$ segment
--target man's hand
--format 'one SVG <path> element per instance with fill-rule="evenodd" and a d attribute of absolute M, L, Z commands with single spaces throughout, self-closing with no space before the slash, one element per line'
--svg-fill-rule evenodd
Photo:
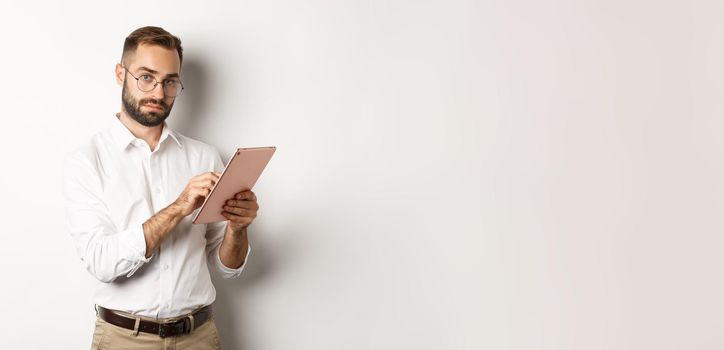
<path fill-rule="evenodd" d="M 178 198 L 170 205 L 157 213 L 143 223 L 144 236 L 146 243 L 146 258 L 150 257 L 167 237 L 176 225 L 185 217 L 201 206 L 204 200 L 220 177 L 220 173 L 216 172 L 208 172 L 196 176 L 192 178 Z"/>
<path fill-rule="evenodd" d="M 222 215 L 228 219 L 228 228 L 234 232 L 239 232 L 244 228 L 250 225 L 256 217 L 259 208 L 255 194 L 249 190 L 247 191 L 239 192 L 231 199 L 227 200 L 223 208 Z"/>
<path fill-rule="evenodd" d="M 183 216 L 187 216 L 202 205 L 204 201 L 219 178 L 221 173 L 217 172 L 208 172 L 196 176 L 192 178 L 174 203 L 178 206 Z"/>

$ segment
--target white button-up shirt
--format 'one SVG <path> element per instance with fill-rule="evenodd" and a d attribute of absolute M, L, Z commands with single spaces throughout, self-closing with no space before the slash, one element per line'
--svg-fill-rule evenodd
<path fill-rule="evenodd" d="M 218 152 L 214 147 L 174 132 L 165 123 L 156 149 L 152 151 L 146 142 L 137 138 L 115 117 L 108 128 L 94 135 L 90 141 L 67 155 L 64 164 L 64 195 L 68 230 L 74 241 L 77 252 L 86 269 L 98 280 L 94 296 L 95 303 L 103 307 L 155 318 L 175 317 L 192 311 L 198 307 L 210 304 L 215 300 L 216 292 L 210 277 L 209 266 L 213 266 L 224 278 L 237 277 L 245 266 L 236 269 L 227 268 L 220 260 L 219 251 L 226 229 L 225 222 L 195 225 L 190 222 L 197 212 L 183 218 L 150 258 L 145 258 L 146 246 L 142 223 L 176 200 L 192 177 L 208 171 L 222 171 L 224 166 Z"/>

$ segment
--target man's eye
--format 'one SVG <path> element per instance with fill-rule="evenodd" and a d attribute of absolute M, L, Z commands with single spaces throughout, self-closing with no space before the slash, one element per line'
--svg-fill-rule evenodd
<path fill-rule="evenodd" d="M 168 87 L 175 87 L 178 82 L 174 80 L 166 80 L 165 82 L 164 80 L 164 85 Z"/>
<path fill-rule="evenodd" d="M 142 76 L 141 74 L 141 79 L 145 81 L 152 81 L 153 79 L 153 77 L 147 74 L 143 74 Z"/>

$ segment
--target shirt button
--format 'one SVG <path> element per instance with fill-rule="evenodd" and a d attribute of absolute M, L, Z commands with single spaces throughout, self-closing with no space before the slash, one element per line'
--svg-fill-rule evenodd
<path fill-rule="evenodd" d="M 163 268 L 164 270 L 168 270 L 169 266 L 168 264 L 164 265 Z"/>
<path fill-rule="evenodd" d="M 156 193 L 160 193 L 161 192 L 161 188 L 160 187 L 156 187 L 155 190 Z"/>

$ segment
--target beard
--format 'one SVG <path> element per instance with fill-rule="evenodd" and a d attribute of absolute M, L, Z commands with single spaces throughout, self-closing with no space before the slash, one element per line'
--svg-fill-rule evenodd
<path fill-rule="evenodd" d="M 132 96 L 127 89 L 127 85 L 125 83 L 122 90 L 122 103 L 125 110 L 132 119 L 147 127 L 154 127 L 162 124 L 169 115 L 174 103 L 168 104 L 162 100 L 150 98 L 137 100 Z M 149 103 L 156 104 L 162 108 L 162 111 L 154 112 L 156 111 L 146 112 L 141 111 L 141 107 Z"/>

